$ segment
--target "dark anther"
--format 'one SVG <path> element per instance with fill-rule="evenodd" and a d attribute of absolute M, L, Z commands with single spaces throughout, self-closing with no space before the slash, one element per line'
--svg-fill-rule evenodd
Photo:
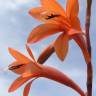
<path fill-rule="evenodd" d="M 19 68 L 23 66 L 25 64 L 19 64 L 21 65 L 13 66 L 9 67 L 9 70 L 14 70 Z"/>
<path fill-rule="evenodd" d="M 52 14 L 50 15 L 46 18 L 47 20 L 52 18 L 60 16 L 61 15 L 55 14 L 57 15 Z"/>

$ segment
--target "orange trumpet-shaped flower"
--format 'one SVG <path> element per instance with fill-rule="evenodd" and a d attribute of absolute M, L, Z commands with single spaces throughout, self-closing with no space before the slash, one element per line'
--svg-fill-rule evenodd
<path fill-rule="evenodd" d="M 56 0 L 40 0 L 41 2 L 42 7 L 41 5 L 41 7 L 33 8 L 29 11 L 29 14 L 33 17 L 44 22 L 44 24 L 42 24 L 33 29 L 28 38 L 27 42 L 31 44 L 34 43 L 35 43 L 41 40 L 57 33 L 61 32 L 61 33 L 55 41 L 53 45 L 56 53 L 58 57 L 62 60 L 64 60 L 67 54 L 69 45 L 69 41 L 72 39 L 75 40 L 75 41 L 80 47 L 82 51 L 85 58 L 87 65 L 90 61 L 90 57 L 87 49 L 85 40 L 83 36 L 84 33 L 82 32 L 79 19 L 78 17 L 79 9 L 79 5 L 78 0 L 67 0 L 66 13 L 65 11 Z"/>
<path fill-rule="evenodd" d="M 78 92 L 81 96 L 85 96 L 84 92 L 80 89 L 80 87 L 76 84 L 68 77 L 63 73 L 54 68 L 48 66 L 44 66 L 40 64 L 35 60 L 33 55 L 29 47 L 27 45 L 27 50 L 29 54 L 31 57 L 31 59 L 27 58 L 27 57 L 15 50 L 11 48 L 9 48 L 9 51 L 11 54 L 16 60 L 17 61 L 9 66 L 9 70 L 11 70 L 11 71 L 16 73 L 17 74 L 21 75 L 20 77 L 15 80 L 11 86 L 8 91 L 11 92 L 15 91 L 17 89 L 21 86 L 28 81 L 30 82 L 25 86 L 23 94 L 24 96 L 28 96 L 28 95 L 32 82 L 36 79 L 40 77 L 42 77 L 50 79 L 56 81 L 69 87 L 73 89 Z M 30 80 L 32 81 L 29 81 Z"/>

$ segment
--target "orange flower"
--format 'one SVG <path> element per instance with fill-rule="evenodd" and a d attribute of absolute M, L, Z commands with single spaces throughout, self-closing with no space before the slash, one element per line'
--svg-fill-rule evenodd
<path fill-rule="evenodd" d="M 42 24 L 33 29 L 28 38 L 27 42 L 31 44 L 34 43 L 35 43 L 41 40 L 57 33 L 58 33 L 62 32 L 61 33 L 55 41 L 53 45 L 56 53 L 59 58 L 63 61 L 65 58 L 67 54 L 69 45 L 69 41 L 72 39 L 76 41 L 76 42 L 80 47 L 81 48 L 87 64 L 90 62 L 90 57 L 88 53 L 88 51 L 86 45 L 85 38 L 84 40 L 83 34 L 84 34 L 81 29 L 80 22 L 78 17 L 79 9 L 79 5 L 78 0 L 67 0 L 66 13 L 65 11 L 56 0 L 40 0 L 41 2 L 42 7 L 41 5 L 41 7 L 33 8 L 29 11 L 29 14 L 33 17 L 44 22 L 44 24 Z"/>
<path fill-rule="evenodd" d="M 15 80 L 9 89 L 9 92 L 12 92 L 19 88 L 21 86 L 28 81 L 29 81 L 28 84 L 26 85 L 24 89 L 23 96 L 28 96 L 28 95 L 32 82 L 38 78 L 41 77 L 47 78 L 58 82 L 72 88 L 73 89 L 78 92 L 81 96 L 85 96 L 84 93 L 77 84 L 76 84 L 68 77 L 63 73 L 54 68 L 48 66 L 44 66 L 40 64 L 35 60 L 33 55 L 29 47 L 27 45 L 27 50 L 29 54 L 31 57 L 31 59 L 27 58 L 27 57 L 15 50 L 11 48 L 9 48 L 9 51 L 11 54 L 16 60 L 17 61 L 9 66 L 9 70 L 11 70 L 11 71 L 16 73 L 17 74 L 21 75 L 20 77 Z M 28 80 L 32 80 L 30 81 Z"/>

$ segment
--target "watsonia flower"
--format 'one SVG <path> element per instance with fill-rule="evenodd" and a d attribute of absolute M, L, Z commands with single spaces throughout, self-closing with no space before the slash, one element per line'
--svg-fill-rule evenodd
<path fill-rule="evenodd" d="M 14 49 L 10 48 L 9 49 L 10 54 L 17 60 L 9 66 L 9 70 L 13 71 L 11 72 L 15 72 L 15 73 L 20 75 L 20 77 L 19 77 L 15 80 L 11 86 L 8 91 L 11 92 L 15 91 L 17 89 L 21 86 L 28 81 L 28 83 L 25 87 L 24 89 L 23 96 L 28 96 L 29 91 L 32 83 L 33 81 L 40 77 L 49 78 L 47 79 L 53 80 L 57 82 L 65 85 L 73 89 L 77 92 L 82 96 L 85 96 L 84 93 L 79 86 L 75 83 L 67 76 L 63 73 L 54 68 L 47 66 L 42 65 L 37 62 L 36 61 L 34 57 L 32 52 L 28 46 L 26 47 L 29 54 L 31 58 L 30 59 Z"/>
<path fill-rule="evenodd" d="M 41 24 L 35 28 L 33 29 L 28 38 L 27 42 L 31 44 L 35 43 L 43 39 L 55 34 L 60 33 L 61 33 L 54 42 L 53 45 L 53 46 L 55 50 L 54 50 L 59 58 L 63 61 L 65 58 L 67 54 L 69 46 L 69 41 L 72 39 L 79 45 L 82 51 L 85 58 L 87 65 L 90 61 L 90 57 L 88 53 L 87 46 L 86 48 L 86 43 L 84 37 L 84 33 L 83 33 L 80 25 L 80 21 L 78 17 L 79 9 L 79 5 L 78 0 L 67 0 L 66 12 L 65 10 L 64 10 L 56 0 L 40 0 L 41 4 L 41 7 L 33 8 L 29 11 L 29 13 L 30 15 L 38 20 L 42 21 L 44 23 L 42 24 Z M 51 49 L 51 48 L 49 47 L 50 48 L 49 53 Z"/>

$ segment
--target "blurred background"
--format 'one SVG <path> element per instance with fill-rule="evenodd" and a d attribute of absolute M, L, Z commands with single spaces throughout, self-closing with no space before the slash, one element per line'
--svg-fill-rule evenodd
<path fill-rule="evenodd" d="M 13 93 L 8 94 L 8 89 L 11 84 L 18 76 L 11 72 L 6 70 L 7 66 L 13 62 L 14 58 L 10 55 L 8 51 L 8 47 L 11 47 L 16 49 L 28 56 L 25 47 L 26 40 L 29 34 L 32 30 L 35 27 L 41 23 L 30 16 L 29 17 L 28 10 L 32 8 L 32 7 L 36 7 L 40 5 L 40 4 L 39 0 L 0 0 L 0 96 L 22 96 L 24 86 L 23 86 Z M 45 62 L 45 65 L 53 66 L 59 70 L 61 70 L 69 76 L 85 90 L 86 93 L 86 65 L 80 49 L 73 41 L 71 41 L 69 51 L 67 57 L 64 62 L 61 62 L 57 57 L 55 53 L 50 57 L 48 61 Z M 42 78 L 40 78 L 34 82 L 31 88 L 29 96 L 65 96 L 79 96 L 76 92 L 65 86 L 53 81 Z M 92 9 L 91 27 L 90 31 L 92 48 L 92 56 L 94 72 L 93 85 L 93 96 L 96 96 L 96 51 L 96 0 L 93 0 Z M 38 58 L 39 55 L 46 46 L 53 40 L 58 36 L 55 35 L 47 39 L 37 43 L 30 46 L 31 47 L 36 58 Z M 80 11 L 79 16 L 81 21 L 82 27 L 84 30 L 85 22 L 85 18 L 86 4 L 86 0 L 79 0 L 80 6 Z M 56 0 L 65 8 L 66 6 L 66 1 L 68 0 Z"/>

